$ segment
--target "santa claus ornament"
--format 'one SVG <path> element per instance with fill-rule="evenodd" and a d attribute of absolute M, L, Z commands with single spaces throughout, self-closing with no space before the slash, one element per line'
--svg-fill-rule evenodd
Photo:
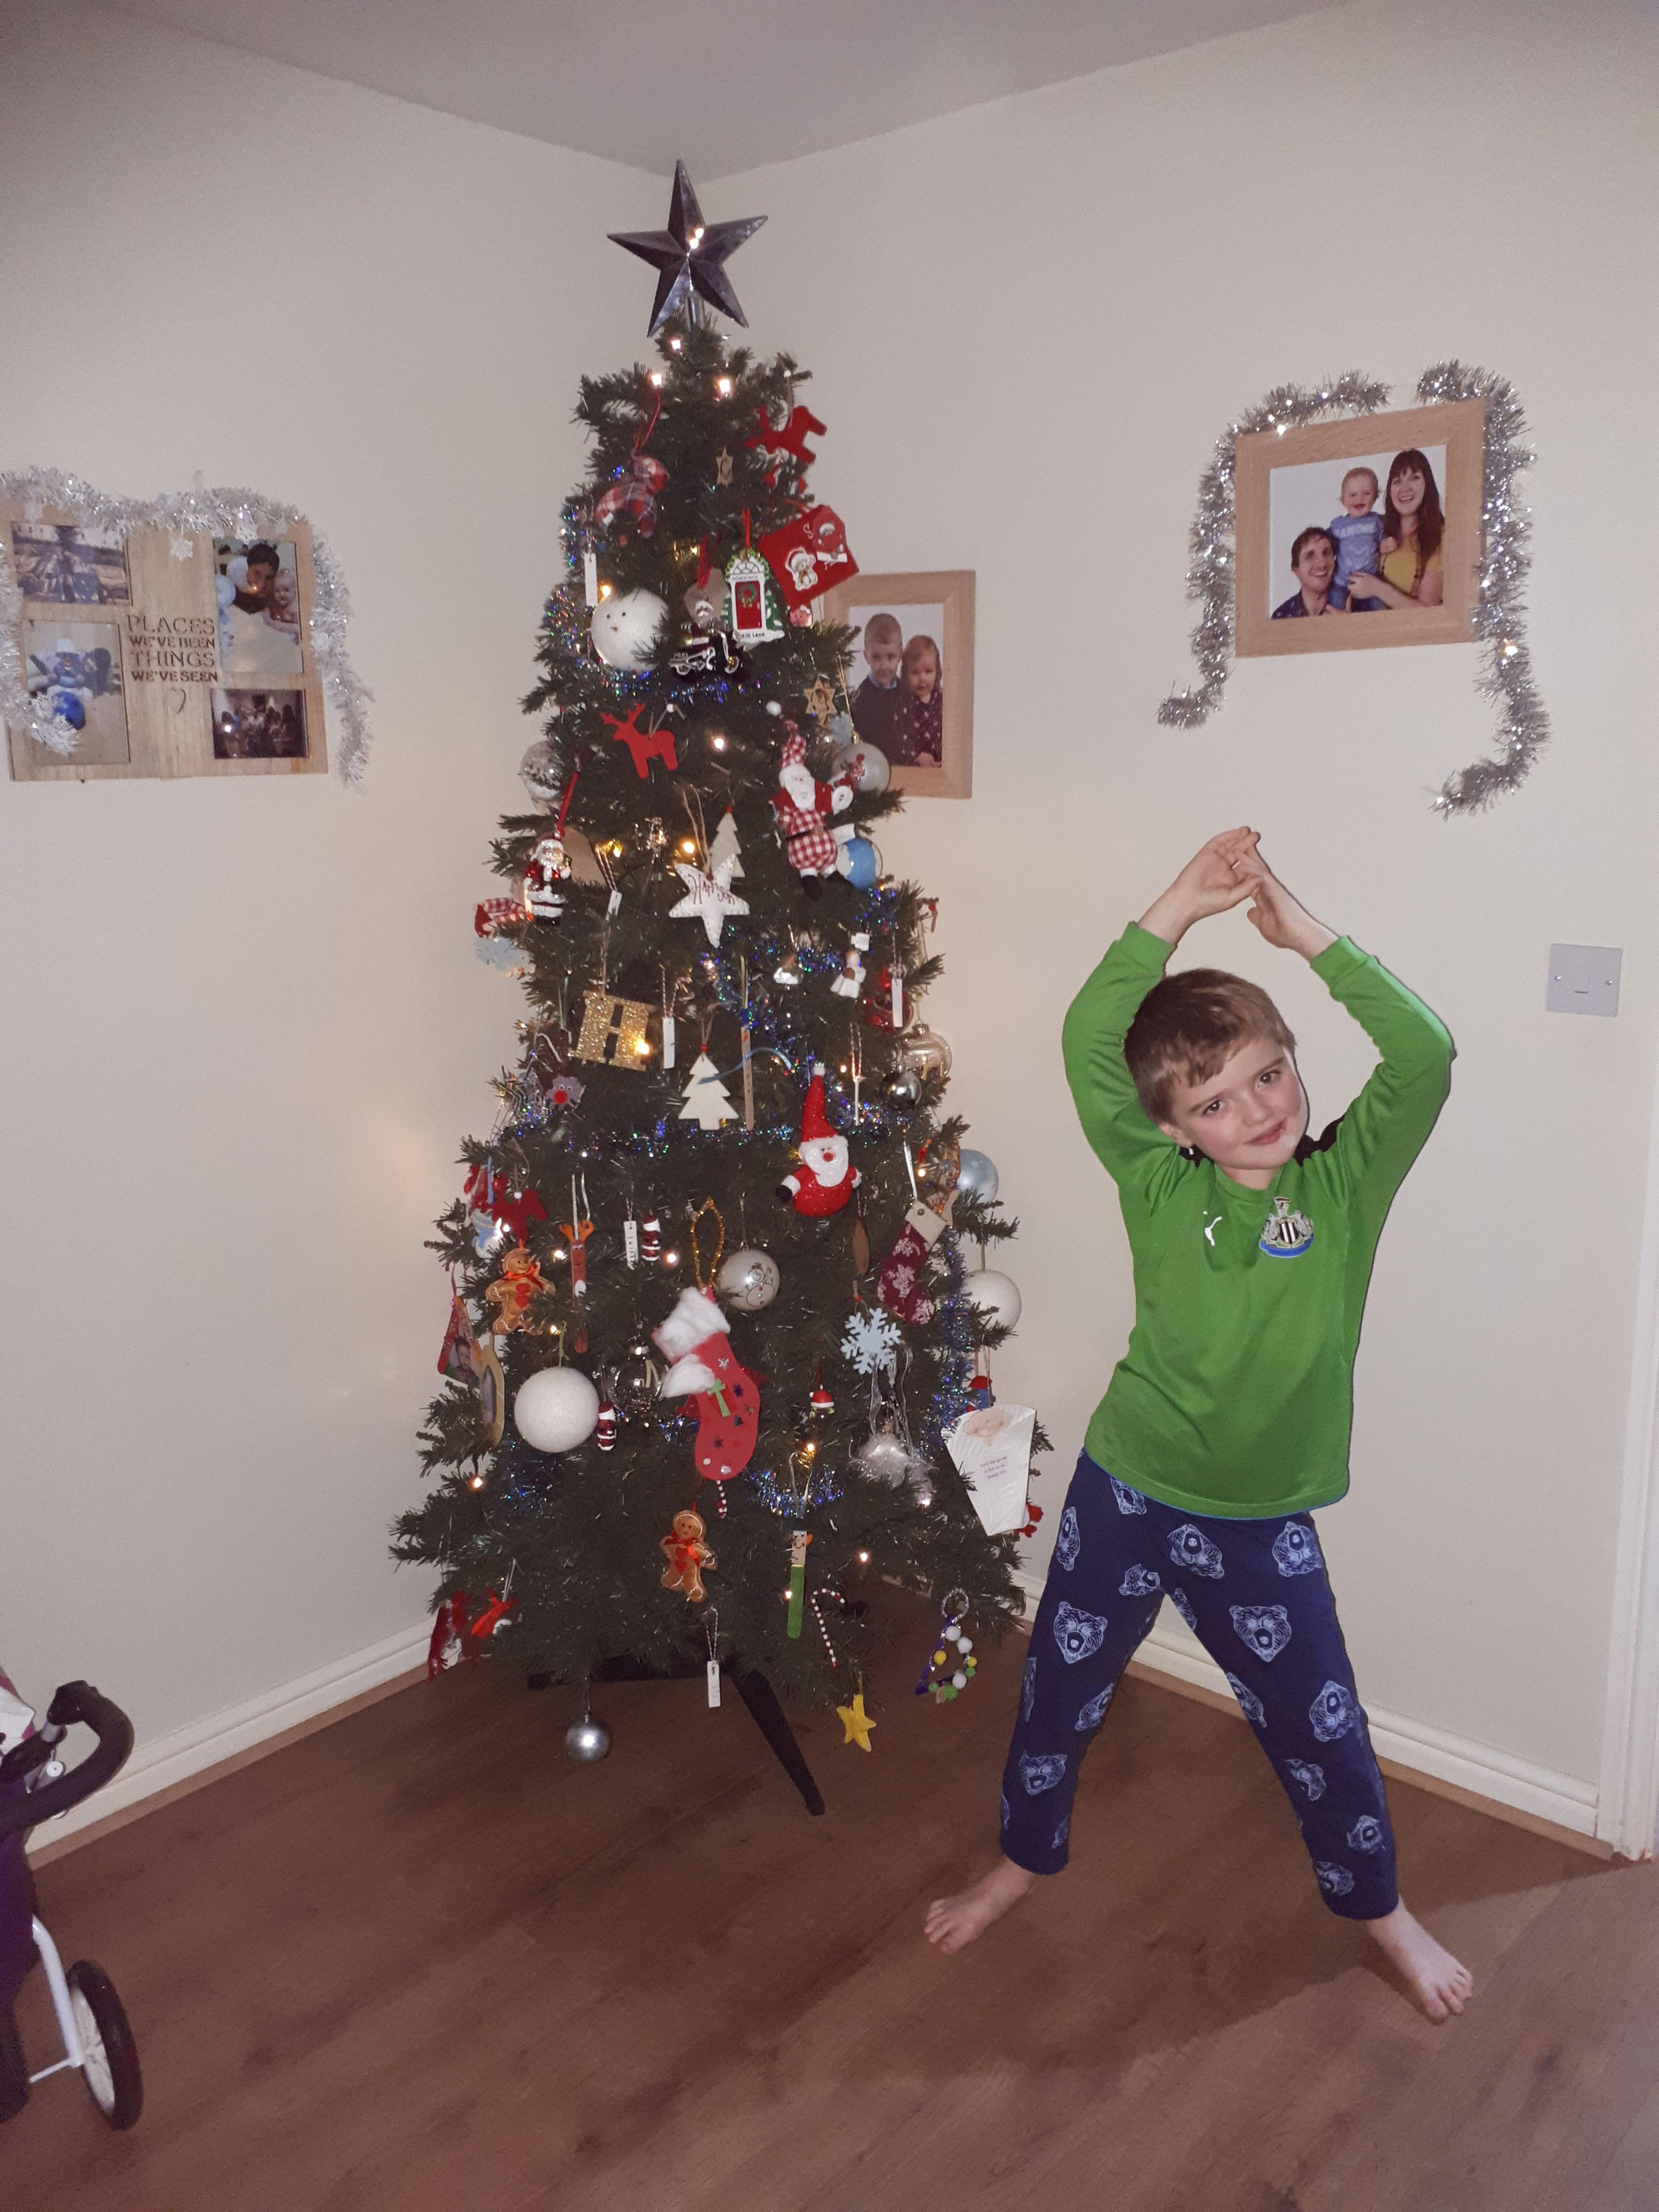
<path fill-rule="evenodd" d="M 844 525 L 832 509 L 820 504 L 760 540 L 759 548 L 775 577 L 779 592 L 792 612 L 803 609 L 832 585 L 844 582 L 858 573 L 858 565 L 846 542 Z"/>
<path fill-rule="evenodd" d="M 804 1107 L 799 1149 L 799 1164 L 777 1188 L 780 1199 L 789 1199 L 799 1213 L 811 1218 L 827 1217 L 845 1208 L 861 1180 L 860 1171 L 850 1164 L 847 1139 L 833 1129 L 825 1115 L 824 1065 L 815 1062 Z"/>
<path fill-rule="evenodd" d="M 779 787 L 771 801 L 789 860 L 809 892 L 817 891 L 822 878 L 836 872 L 842 847 L 857 834 L 851 823 L 826 826 L 830 817 L 845 812 L 854 796 L 852 782 L 843 778 L 826 784 L 816 779 L 806 763 L 805 738 L 793 722 L 786 722 L 786 738 L 780 762 Z"/>

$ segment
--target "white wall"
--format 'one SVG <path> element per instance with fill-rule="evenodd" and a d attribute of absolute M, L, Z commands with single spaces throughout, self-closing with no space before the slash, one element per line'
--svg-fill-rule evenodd
<path fill-rule="evenodd" d="M 84 1673 L 129 1706 L 151 1741 L 421 1624 L 428 1578 L 394 1571 L 385 1549 L 391 1516 L 419 1496 L 413 1433 L 432 1386 L 448 1294 L 422 1238 L 458 1189 L 458 1139 L 492 1120 L 489 1079 L 508 1054 L 518 987 L 474 960 L 471 921 L 497 813 L 514 803 L 538 605 L 554 574 L 557 504 L 582 465 L 570 414 L 580 371 L 636 350 L 646 294 L 617 283 L 605 229 L 660 219 L 660 181 L 70 4 L 0 8 L 0 469 L 40 462 L 139 495 L 205 481 L 250 484 L 301 505 L 333 543 L 355 596 L 352 652 L 377 697 L 375 750 L 361 797 L 327 779 L 17 786 L 0 777 L 0 990 L 8 1260 L 0 1347 L 5 1446 L 0 1659 L 33 1694 Z"/>
<path fill-rule="evenodd" d="M 1048 1529 L 1085 1421 L 1126 1337 L 1131 1285 L 1113 1194 L 1077 1133 L 1059 1065 L 1060 1014 L 1101 949 L 1208 833 L 1243 820 L 1311 908 L 1372 949 L 1443 1012 L 1461 1048 L 1450 1104 L 1385 1234 L 1361 1352 L 1352 1498 L 1322 1522 L 1367 1701 L 1566 1777 L 1596 1779 L 1659 976 L 1653 885 L 1651 289 L 1651 50 L 1636 7 L 1366 3 L 732 179 L 703 196 L 714 213 L 770 213 L 743 259 L 744 292 L 761 342 L 787 343 L 816 374 L 808 396 L 830 428 L 816 479 L 868 571 L 966 566 L 978 571 L 976 787 L 970 803 L 919 805 L 884 842 L 888 857 L 939 891 L 949 976 L 932 1003 L 957 1052 L 956 1089 L 1025 1225 L 1011 1264 L 1026 1294 L 1022 1334 L 1000 1362 L 1000 1387 L 1039 1404 L 1058 1442 Z M 1392 380 L 1402 405 L 1424 367 L 1452 355 L 1511 376 L 1535 424 L 1534 644 L 1556 741 L 1524 792 L 1481 819 L 1442 823 L 1427 805 L 1446 773 L 1487 748 L 1473 647 L 1244 663 L 1209 727 L 1186 736 L 1155 726 L 1158 701 L 1190 671 L 1182 577 L 1196 477 L 1229 416 L 1275 385 L 1357 366 Z M 1238 966 L 1279 993 L 1302 1038 L 1316 1116 L 1336 1111 L 1364 1078 L 1370 1049 L 1304 971 L 1230 918 L 1190 940 L 1191 957 Z M 1626 946 L 1624 1006 L 1616 1024 L 1545 1016 L 1547 946 L 1557 939 Z"/>

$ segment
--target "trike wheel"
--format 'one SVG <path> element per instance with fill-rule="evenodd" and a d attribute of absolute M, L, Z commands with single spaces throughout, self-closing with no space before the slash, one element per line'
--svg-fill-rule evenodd
<path fill-rule="evenodd" d="M 96 1964 L 82 1960 L 70 1966 L 67 1975 L 70 2000 L 84 2051 L 83 2077 L 89 2096 L 112 2130 L 131 2129 L 141 2115 L 143 2100 L 143 2081 L 135 2042 L 121 2002 L 110 1979 Z"/>

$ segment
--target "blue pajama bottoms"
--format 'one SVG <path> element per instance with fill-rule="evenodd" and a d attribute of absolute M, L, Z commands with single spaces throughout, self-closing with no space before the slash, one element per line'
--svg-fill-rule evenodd
<path fill-rule="evenodd" d="M 1123 1667 L 1150 1630 L 1166 1595 L 1227 1677 L 1295 1812 L 1326 1905 L 1339 1916 L 1364 1920 L 1386 1916 L 1398 1903 L 1394 1839 L 1382 1782 L 1358 1700 L 1317 1537 L 1307 1515 L 1260 1520 L 1196 1518 L 1137 1492 L 1105 1473 L 1085 1452 L 1077 1464 L 1036 1618 L 1002 1789 L 1001 1836 L 1004 1856 L 1034 1874 L 1055 1874 L 1066 1864 L 1073 1798 L 1083 1756 L 1105 1717 Z"/>

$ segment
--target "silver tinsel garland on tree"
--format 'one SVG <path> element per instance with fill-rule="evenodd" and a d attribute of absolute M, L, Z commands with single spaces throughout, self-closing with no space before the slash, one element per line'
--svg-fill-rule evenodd
<path fill-rule="evenodd" d="M 1487 648 L 1480 689 L 1501 706 L 1498 758 L 1478 761 L 1449 776 L 1433 803 L 1443 815 L 1477 811 L 1520 786 L 1548 736 L 1547 715 L 1534 684 L 1524 632 L 1523 582 L 1528 569 L 1529 514 L 1516 495 L 1516 479 L 1534 456 L 1522 441 L 1526 425 L 1520 401 L 1508 379 L 1450 360 L 1425 370 L 1416 388 L 1417 404 L 1427 405 L 1480 398 L 1486 402 L 1481 562 L 1473 627 Z M 1199 727 L 1219 704 L 1233 659 L 1234 559 L 1234 441 L 1241 434 L 1299 427 L 1327 417 L 1376 413 L 1387 404 L 1390 387 L 1352 371 L 1313 390 L 1292 385 L 1278 387 L 1228 426 L 1200 481 L 1198 503 L 1190 532 L 1187 594 L 1201 607 L 1191 639 L 1202 684 L 1170 694 L 1158 709 L 1160 726 Z"/>
<path fill-rule="evenodd" d="M 248 489 L 201 487 L 146 502 L 104 494 L 78 477 L 51 469 L 0 472 L 0 499 L 21 503 L 32 514 L 51 508 L 66 514 L 77 527 L 125 537 L 141 528 L 165 528 L 180 540 L 198 535 L 246 540 L 279 538 L 285 527 L 307 519 L 299 509 Z M 357 677 L 346 649 L 346 628 L 350 611 L 349 594 L 331 550 L 313 528 L 312 539 L 314 590 L 309 633 L 316 663 L 335 720 L 335 765 L 344 783 L 359 786 L 367 763 L 370 736 L 368 707 L 372 696 Z M 27 692 L 20 642 L 22 603 L 5 533 L 0 531 L 0 719 L 61 756 L 72 757 L 77 733 Z"/>

